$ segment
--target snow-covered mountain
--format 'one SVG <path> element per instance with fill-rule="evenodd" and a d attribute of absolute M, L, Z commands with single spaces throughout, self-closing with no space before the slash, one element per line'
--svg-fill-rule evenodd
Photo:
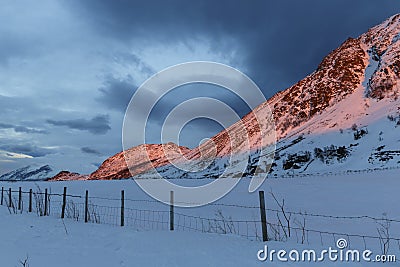
<path fill-rule="evenodd" d="M 36 166 L 30 165 L 12 171 L 7 173 L 0 176 L 0 181 L 34 181 L 45 180 L 54 176 L 54 170 L 48 165 L 40 166 Z"/>
<path fill-rule="evenodd" d="M 323 173 L 393 167 L 400 166 L 400 101 L 399 97 L 400 61 L 400 13 L 369 30 L 357 38 L 350 38 L 324 58 L 315 71 L 291 87 L 278 93 L 227 129 L 219 133 L 197 148 L 190 150 L 171 143 L 164 145 L 143 145 L 132 148 L 125 152 L 131 171 L 129 170 L 122 152 L 115 155 L 106 160 L 97 171 L 89 175 L 72 174 L 67 172 L 60 173 L 54 179 L 58 180 L 81 179 L 118 179 L 132 177 L 131 173 L 140 177 L 153 177 L 152 173 L 147 171 L 153 167 L 170 177 L 191 177 L 195 178 L 218 177 L 224 170 L 228 163 L 228 155 L 232 152 L 240 151 L 242 141 L 233 140 L 240 145 L 233 150 L 230 135 L 239 139 L 247 134 L 251 154 L 248 158 L 248 165 L 244 175 L 252 173 L 259 162 L 264 162 L 261 170 L 268 171 L 271 162 L 263 160 L 260 149 L 266 145 L 263 141 L 265 133 L 270 133 L 270 126 L 275 125 L 277 142 L 274 162 L 270 171 L 273 176 L 291 175 L 313 173 Z M 215 161 L 206 163 L 210 166 L 201 171 L 182 170 L 169 163 L 170 159 L 179 160 L 183 154 L 186 159 L 194 160 L 199 165 L 206 155 L 218 156 Z M 260 131 L 263 126 L 265 131 Z"/>
<path fill-rule="evenodd" d="M 139 174 L 155 167 L 166 165 L 169 163 L 168 159 L 174 158 L 178 155 L 189 153 L 189 148 L 178 146 L 173 143 L 168 143 L 163 145 L 155 144 L 147 144 L 134 147 L 124 152 L 120 152 L 104 161 L 96 171 L 89 175 L 81 175 L 77 173 L 73 173 L 66 171 L 62 171 L 52 178 L 52 180 L 104 180 L 130 178 L 133 174 Z M 129 170 L 125 158 L 129 159 L 131 172 Z"/>
<path fill-rule="evenodd" d="M 242 130 L 243 125 L 247 131 L 251 148 L 256 150 L 260 145 L 260 137 L 257 132 L 258 125 L 255 118 L 262 118 L 266 121 L 270 118 L 269 113 L 272 108 L 278 143 L 274 162 L 270 171 L 273 176 L 291 175 L 313 173 L 330 173 L 381 168 L 390 168 L 400 166 L 400 101 L 399 97 L 400 53 L 400 14 L 389 18 L 381 24 L 372 28 L 357 38 L 350 38 L 324 58 L 315 71 L 291 87 L 277 94 L 247 115 L 239 122 L 211 138 L 210 142 L 203 144 L 200 150 L 204 151 L 207 146 L 214 148 L 212 143 L 216 143 L 217 155 L 223 156 L 230 152 L 228 133 Z M 195 173 L 182 171 L 170 166 L 159 167 L 158 171 L 169 177 L 189 177 L 200 178 L 205 176 L 218 177 L 223 171 L 227 159 L 222 158 L 203 171 Z M 249 159 L 248 171 L 254 169 L 262 157 L 253 152 Z M 199 152 L 195 149 L 187 155 L 195 158 Z M 139 175 L 143 177 L 151 177 L 152 173 Z"/>

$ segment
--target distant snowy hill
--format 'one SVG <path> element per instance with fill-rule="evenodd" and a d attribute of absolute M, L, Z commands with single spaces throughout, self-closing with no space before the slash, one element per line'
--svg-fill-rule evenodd
<path fill-rule="evenodd" d="M 53 170 L 49 165 L 41 166 L 33 166 L 29 165 L 15 170 L 5 174 L 1 175 L 0 178 L 1 181 L 31 181 L 46 180 L 49 178 L 53 177 L 55 174 Z"/>

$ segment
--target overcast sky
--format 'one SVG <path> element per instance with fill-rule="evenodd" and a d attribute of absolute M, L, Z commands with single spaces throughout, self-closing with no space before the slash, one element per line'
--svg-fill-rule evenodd
<path fill-rule="evenodd" d="M 194 60 L 210 60 L 230 65 L 242 71 L 256 82 L 267 98 L 293 84 L 315 69 L 324 56 L 349 37 L 355 37 L 394 14 L 400 12 L 400 2 L 392 0 L 368 1 L 364 0 L 300 1 L 244 1 L 183 1 L 61 0 L 22 1 L 18 0 L 3 0 L 0 6 L 0 174 L 31 163 L 43 164 L 48 163 L 58 168 L 86 173 L 92 171 L 105 159 L 121 150 L 121 127 L 126 106 L 138 86 L 153 74 L 171 65 Z M 241 117 L 250 111 L 239 98 L 215 87 L 203 85 L 192 85 L 175 91 L 160 102 L 151 122 L 155 129 L 160 126 L 167 113 L 177 104 L 193 97 L 204 96 L 214 97 L 229 104 Z M 202 139 L 213 135 L 222 129 L 220 125 L 206 120 L 197 120 L 183 129 L 180 145 L 194 147 Z M 153 131 L 148 142 L 159 142 L 159 136 Z"/>

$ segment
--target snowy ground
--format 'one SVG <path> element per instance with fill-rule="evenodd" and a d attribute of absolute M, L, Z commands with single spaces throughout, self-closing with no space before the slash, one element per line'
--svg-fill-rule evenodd
<path fill-rule="evenodd" d="M 262 262 L 257 259 L 257 251 L 263 248 L 262 242 L 255 242 L 232 236 L 182 232 L 140 232 L 127 228 L 117 228 L 104 225 L 86 224 L 69 221 L 65 222 L 66 229 L 61 220 L 50 217 L 44 218 L 33 216 L 8 215 L 5 208 L 1 208 L 0 228 L 2 232 L 2 237 L 0 242 L 1 256 L 1 266 L 22 266 L 18 261 L 28 259 L 29 266 L 53 267 L 88 266 L 104 267 L 117 266 L 264 266 L 304 266 L 308 265 L 339 266 L 365 266 L 365 263 L 330 262 L 318 263 L 301 262 L 301 263 L 269 261 Z M 275 242 L 268 242 L 269 249 L 299 249 L 310 249 L 309 246 L 295 244 Z M 368 263 L 368 265 L 374 266 L 379 264 Z M 386 266 L 396 266 L 388 264 Z"/>
<path fill-rule="evenodd" d="M 257 251 L 263 248 L 263 243 L 234 235 L 214 234 L 189 231 L 181 228 L 174 232 L 168 232 L 168 226 L 155 229 L 141 229 L 132 224 L 122 228 L 108 225 L 86 224 L 68 219 L 64 219 L 68 235 L 61 220 L 54 215 L 49 217 L 38 217 L 34 214 L 10 215 L 6 207 L 0 207 L 0 226 L 2 238 L 0 240 L 2 266 L 21 266 L 18 260 L 23 260 L 28 254 L 30 266 L 168 266 L 260 266 L 268 264 L 270 266 L 303 266 L 311 263 L 258 262 Z M 367 215 L 380 218 L 384 212 L 390 219 L 400 220 L 400 202 L 398 170 L 371 173 L 333 176 L 284 179 L 267 179 L 262 188 L 266 193 L 267 208 L 278 208 L 268 191 L 272 191 L 280 200 L 284 198 L 287 211 L 304 211 L 311 213 L 338 216 L 356 216 Z M 138 200 L 151 200 L 132 180 L 123 181 L 93 181 L 21 183 L 0 183 L 5 189 L 12 187 L 15 191 L 20 185 L 25 190 L 39 186 L 43 189 L 47 188 L 53 193 L 62 193 L 62 187 L 67 186 L 69 194 L 83 195 L 85 190 L 89 190 L 91 196 L 115 198 L 115 207 L 119 204 L 120 189 L 124 189 L 126 198 Z M 313 217 L 307 217 L 306 226 L 310 229 L 342 233 L 378 236 L 376 222 L 367 218 L 354 220 Z M 213 217 L 218 209 L 235 220 L 259 220 L 258 208 L 242 208 L 212 205 L 193 209 L 176 208 L 176 212 L 194 216 Z M 330 246 L 335 248 L 335 240 L 343 236 L 322 235 L 309 233 L 308 242 L 300 245 L 294 237 L 285 242 L 268 242 L 269 249 L 326 249 Z M 247 193 L 248 181 L 242 180 L 232 192 L 217 202 L 217 204 L 237 204 L 258 207 L 258 195 Z M 168 206 L 160 203 L 146 203 L 126 201 L 128 207 L 160 210 L 168 212 Z M 374 266 L 374 263 L 350 263 L 325 261 L 322 266 Z M 366 246 L 376 254 L 381 254 L 379 240 L 367 240 Z M 400 223 L 390 222 L 390 236 L 400 238 Z M 365 244 L 356 238 L 350 237 L 351 248 L 364 249 Z M 400 257 L 400 248 L 396 242 L 391 242 L 390 252 Z M 99 205 L 111 205 L 109 200 L 92 199 Z M 267 215 L 269 221 L 274 222 L 277 215 L 270 211 Z M 397 263 L 387 263 L 387 266 L 396 266 Z M 194 181 L 184 181 L 190 185 Z"/>
<path fill-rule="evenodd" d="M 61 220 L 50 217 L 44 218 L 33 216 L 7 215 L 3 207 L 1 213 L 0 228 L 2 232 L 2 237 L 0 242 L 1 254 L 1 266 L 21 266 L 18 260 L 23 260 L 28 256 L 29 266 L 54 267 L 89 266 L 104 267 L 121 266 L 232 266 L 250 266 L 257 264 L 256 252 L 262 244 L 235 237 L 189 233 L 151 232 L 138 232 L 128 228 L 118 228 L 105 225 L 87 224 L 87 225 L 70 221 L 65 221 L 67 233 Z"/>

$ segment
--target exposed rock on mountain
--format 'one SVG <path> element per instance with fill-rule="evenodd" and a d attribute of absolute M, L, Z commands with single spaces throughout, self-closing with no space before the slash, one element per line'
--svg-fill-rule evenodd
<path fill-rule="evenodd" d="M 61 181 L 65 181 L 80 180 L 87 180 L 88 176 L 89 175 L 82 175 L 78 173 L 72 173 L 68 171 L 61 171 L 56 175 L 49 180 Z"/>
<path fill-rule="evenodd" d="M 172 159 L 182 154 L 184 154 L 190 151 L 188 148 L 179 146 L 173 143 L 169 143 L 164 145 L 154 144 L 149 144 L 137 146 L 125 151 L 125 153 L 121 152 L 109 158 L 103 162 L 99 169 L 91 174 L 88 179 L 92 180 L 115 179 L 127 178 L 132 176 L 127 165 L 126 160 L 130 163 L 130 167 L 133 174 L 138 174 L 155 167 L 162 166 L 169 163 L 168 157 Z"/>

